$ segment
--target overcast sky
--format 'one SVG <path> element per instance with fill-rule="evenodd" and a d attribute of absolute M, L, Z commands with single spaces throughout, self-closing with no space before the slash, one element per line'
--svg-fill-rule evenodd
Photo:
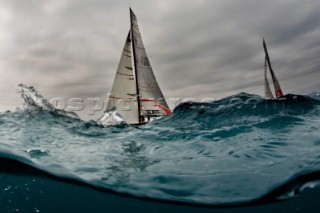
<path fill-rule="evenodd" d="M 167 98 L 213 98 L 217 99 L 242 92 L 263 95 L 263 83 L 264 53 L 261 39 L 265 38 L 273 67 L 284 93 L 306 94 L 320 89 L 320 1 L 280 0 L 270 0 L 266 1 L 250 0 L 233 1 L 211 0 L 99 0 L 0 0 L 0 110 L 11 109 L 21 105 L 21 100 L 16 91 L 18 83 L 34 86 L 42 94 L 49 99 L 57 97 L 68 98 L 74 97 L 83 98 L 104 98 L 111 89 L 122 50 L 130 25 L 128 2 L 137 16 L 144 44 L 160 87 Z"/>

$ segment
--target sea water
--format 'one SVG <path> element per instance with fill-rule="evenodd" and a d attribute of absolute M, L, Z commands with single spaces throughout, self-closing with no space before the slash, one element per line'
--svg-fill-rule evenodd
<path fill-rule="evenodd" d="M 256 95 L 242 93 L 216 101 L 203 103 L 197 102 L 187 102 L 176 107 L 171 115 L 143 126 L 132 126 L 122 122 L 117 125 L 104 126 L 92 121 L 83 121 L 74 114 L 55 109 L 39 94 L 32 87 L 25 87 L 22 94 L 26 108 L 0 113 L 0 158 L 7 163 L 17 162 L 57 178 L 62 182 L 72 180 L 92 188 L 143 198 L 183 204 L 214 206 L 230 206 L 266 200 L 270 202 L 295 196 L 302 190 L 319 186 L 320 174 L 320 101 L 316 94 L 311 96 L 287 95 L 280 99 L 265 99 Z M 4 186 L 3 192 L 12 190 L 12 185 Z"/>

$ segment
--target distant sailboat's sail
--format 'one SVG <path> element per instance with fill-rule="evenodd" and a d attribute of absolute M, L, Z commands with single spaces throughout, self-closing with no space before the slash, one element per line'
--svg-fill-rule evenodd
<path fill-rule="evenodd" d="M 271 66 L 270 58 L 269 57 L 266 46 L 265 41 L 263 38 L 263 44 L 265 52 L 265 56 L 267 60 L 270 71 L 274 85 L 276 97 L 284 96 L 283 95 L 283 93 L 280 86 L 278 81 L 275 75 Z"/>
<path fill-rule="evenodd" d="M 267 77 L 267 59 L 265 56 L 265 64 L 264 75 L 264 79 L 265 93 L 265 97 L 268 98 L 273 98 L 273 97 L 269 84 Z"/>
<path fill-rule="evenodd" d="M 138 117 L 138 112 L 136 94 L 137 94 L 136 89 L 133 71 L 132 64 L 132 60 L 130 32 L 129 31 L 126 41 L 118 67 L 112 89 L 111 94 L 109 98 L 107 106 L 106 111 L 117 111 L 123 118 L 127 122 L 132 124 L 139 123 Z"/>
<path fill-rule="evenodd" d="M 138 92 L 140 100 L 141 116 L 146 117 L 152 117 L 153 112 L 156 114 L 169 115 L 171 112 L 166 102 L 157 82 L 149 61 L 146 51 L 144 47 L 138 25 L 137 18 L 130 8 L 131 27 L 133 42 L 133 46 L 135 69 L 138 86 Z"/>

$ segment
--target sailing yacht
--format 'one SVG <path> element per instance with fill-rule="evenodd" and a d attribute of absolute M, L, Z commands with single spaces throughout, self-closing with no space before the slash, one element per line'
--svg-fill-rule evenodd
<path fill-rule="evenodd" d="M 275 75 L 271 66 L 270 58 L 267 49 L 266 44 L 264 38 L 263 40 L 263 45 L 265 53 L 265 61 L 264 78 L 265 96 L 267 98 L 272 98 L 274 97 L 271 91 L 269 83 L 267 77 L 267 71 L 269 67 L 269 69 L 272 79 L 274 87 L 275 93 L 276 98 L 283 96 L 283 93 L 279 83 Z"/>
<path fill-rule="evenodd" d="M 116 121 L 118 121 L 120 116 L 127 124 L 144 124 L 150 121 L 170 114 L 171 112 L 157 82 L 145 49 L 142 40 L 136 17 L 130 7 L 130 18 L 131 26 L 128 34 L 125 43 L 120 60 L 112 88 L 111 94 L 108 100 L 104 116 L 100 119 L 100 123 L 104 124 L 103 120 L 107 120 L 108 117 L 116 115 Z"/>

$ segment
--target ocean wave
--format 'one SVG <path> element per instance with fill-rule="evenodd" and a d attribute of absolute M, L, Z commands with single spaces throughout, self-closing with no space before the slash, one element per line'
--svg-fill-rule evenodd
<path fill-rule="evenodd" d="M 58 177 L 73 179 L 93 186 L 140 197 L 198 204 L 215 205 L 229 205 L 255 201 L 266 197 L 276 199 L 291 197 L 304 188 L 319 180 L 317 175 L 320 170 L 320 124 L 320 100 L 313 97 L 297 95 L 287 95 L 279 99 L 265 99 L 260 96 L 242 93 L 216 101 L 206 103 L 194 102 L 183 103 L 176 107 L 171 115 L 143 126 L 136 127 L 122 123 L 114 126 L 104 126 L 92 121 L 83 121 L 76 116 L 48 105 L 44 97 L 37 92 L 37 97 L 25 96 L 26 108 L 10 112 L 0 113 L 0 157 L 14 159 Z"/>

